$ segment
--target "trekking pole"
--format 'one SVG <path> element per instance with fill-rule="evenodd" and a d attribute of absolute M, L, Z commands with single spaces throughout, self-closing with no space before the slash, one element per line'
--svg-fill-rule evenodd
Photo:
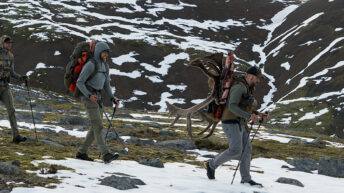
<path fill-rule="evenodd" d="M 112 124 L 112 123 L 106 113 L 100 101 L 98 103 L 99 106 L 102 110 L 105 115 L 105 116 L 109 123 L 110 124 L 109 127 L 112 127 L 114 129 L 114 133 L 115 133 L 119 142 L 120 142 L 124 149 L 126 153 L 129 153 L 129 149 L 126 147 L 124 143 L 120 137 L 118 133 Z"/>
<path fill-rule="evenodd" d="M 30 107 L 31 111 L 32 119 L 33 120 L 35 135 L 37 143 L 38 141 L 37 132 L 36 130 L 35 121 L 32 108 L 31 98 L 29 90 L 28 81 L 29 80 L 25 80 L 25 86 L 26 84 L 28 94 Z"/>
<path fill-rule="evenodd" d="M 241 163 L 242 157 L 244 153 L 246 146 L 250 136 L 250 134 L 253 128 L 254 123 L 252 120 L 250 130 L 248 133 L 248 134 L 245 144 L 244 144 L 242 152 L 240 156 L 239 161 L 237 165 L 234 173 L 233 176 L 231 183 L 231 185 L 233 184 L 237 171 Z"/>
<path fill-rule="evenodd" d="M 116 110 L 116 106 L 115 106 L 112 114 L 111 121 L 110 121 L 112 124 L 112 121 L 114 117 Z M 108 129 L 107 127 L 107 131 L 105 137 L 105 144 L 106 142 L 106 141 L 110 127 L 111 126 L 109 123 Z M 99 155 L 99 159 L 101 156 L 101 152 Z"/>

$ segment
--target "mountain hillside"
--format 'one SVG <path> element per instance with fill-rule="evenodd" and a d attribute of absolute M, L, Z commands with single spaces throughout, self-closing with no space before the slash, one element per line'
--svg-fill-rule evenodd
<path fill-rule="evenodd" d="M 167 114 L 148 111 L 117 109 L 107 137 L 107 144 L 111 152 L 119 152 L 120 158 L 106 165 L 99 157 L 99 151 L 96 144 L 92 144 L 87 154 L 96 161 L 92 162 L 75 159 L 75 155 L 79 147 L 90 128 L 90 122 L 83 106 L 80 102 L 61 94 L 41 89 L 30 89 L 35 125 L 33 124 L 26 87 L 11 85 L 13 92 L 18 123 L 21 135 L 28 137 L 27 141 L 20 144 L 11 143 L 12 135 L 6 109 L 1 105 L 0 112 L 0 193 L 54 193 L 77 192 L 89 193 L 100 192 L 108 193 L 119 192 L 161 192 L 162 188 L 166 192 L 199 193 L 203 192 L 264 193 L 268 192 L 272 193 L 303 192 L 321 193 L 326 192 L 330 189 L 332 193 L 341 193 L 344 180 L 344 173 L 342 169 L 344 165 L 344 140 L 322 135 L 286 129 L 271 129 L 261 126 L 254 125 L 251 134 L 251 140 L 255 134 L 252 146 L 251 174 L 254 180 L 263 184 L 263 188 L 253 187 L 240 183 L 241 177 L 239 171 L 236 175 L 233 185 L 229 185 L 239 161 L 235 160 L 226 162 L 216 170 L 216 180 L 209 180 L 206 175 L 206 170 L 202 167 L 202 163 L 228 148 L 227 140 L 220 125 L 216 129 L 213 135 L 208 139 L 195 138 L 190 140 L 185 129 L 186 120 L 182 118 L 174 127 L 169 126 L 172 119 Z M 194 136 L 206 127 L 206 123 L 198 123 L 194 125 Z M 124 142 L 124 146 L 119 143 L 114 131 L 114 127 Z M 104 127 L 104 135 L 109 125 L 108 121 L 104 115 L 103 123 Z M 112 112 L 112 108 L 104 108 L 109 118 Z M 37 142 L 35 132 L 37 132 Z"/>
<path fill-rule="evenodd" d="M 344 122 L 343 105 L 343 87 L 341 83 L 343 71 L 343 46 L 344 34 L 342 26 L 344 2 L 340 0 L 227 0 L 206 1 L 169 0 L 165 1 L 155 0 L 144 1 L 134 0 L 85 0 L 63 1 L 37 0 L 13 1 L 0 1 L 0 34 L 8 34 L 13 36 L 16 42 L 13 49 L 16 59 L 16 72 L 29 75 L 31 84 L 36 87 L 64 93 L 63 80 L 64 68 L 74 47 L 77 42 L 93 38 L 106 41 L 110 44 L 112 50 L 110 63 L 111 85 L 125 108 L 161 111 L 166 111 L 165 101 L 176 104 L 181 107 L 186 108 L 198 103 L 207 96 L 209 91 L 206 78 L 198 69 L 187 67 L 187 62 L 195 58 L 216 52 L 224 53 L 234 49 L 238 71 L 243 71 L 253 65 L 262 66 L 264 78 L 256 91 L 257 98 L 261 104 L 260 111 L 270 111 L 271 118 L 270 122 L 271 126 L 299 130 L 305 130 L 344 138 L 343 127 Z"/>

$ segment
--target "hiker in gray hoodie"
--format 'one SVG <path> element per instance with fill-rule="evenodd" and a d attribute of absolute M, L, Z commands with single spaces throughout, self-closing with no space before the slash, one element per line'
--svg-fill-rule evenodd
<path fill-rule="evenodd" d="M 94 160 L 87 155 L 87 151 L 94 139 L 95 139 L 103 157 L 104 162 L 108 163 L 118 158 L 118 154 L 114 154 L 110 153 L 108 148 L 106 145 L 102 130 L 103 130 L 103 125 L 102 121 L 103 117 L 101 106 L 102 106 L 101 97 L 101 90 L 104 89 L 106 94 L 111 98 L 112 103 L 116 104 L 116 107 L 118 107 L 119 103 L 115 98 L 111 90 L 110 83 L 109 67 L 106 61 L 109 54 L 110 49 L 108 45 L 104 42 L 98 42 L 95 46 L 94 57 L 87 62 L 83 68 L 81 72 L 77 81 L 76 85 L 83 95 L 81 99 L 85 106 L 91 120 L 91 128 L 88 132 L 84 141 L 78 150 L 75 158 L 90 161 Z M 98 71 L 94 76 L 90 78 L 94 71 Z"/>

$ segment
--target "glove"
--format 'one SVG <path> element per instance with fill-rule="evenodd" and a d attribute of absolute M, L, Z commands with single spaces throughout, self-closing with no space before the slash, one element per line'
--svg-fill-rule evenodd
<path fill-rule="evenodd" d="M 25 75 L 21 76 L 20 76 L 19 80 L 22 81 L 28 82 L 26 81 L 28 81 L 28 77 Z"/>
<path fill-rule="evenodd" d="M 111 99 L 112 103 L 116 105 L 116 109 L 119 105 L 120 103 L 120 101 L 114 98 Z"/>

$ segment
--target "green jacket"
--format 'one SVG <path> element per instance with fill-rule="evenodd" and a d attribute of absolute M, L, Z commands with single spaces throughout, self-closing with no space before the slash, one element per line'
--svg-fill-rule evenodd
<path fill-rule="evenodd" d="M 235 84 L 231 87 L 228 100 L 226 104 L 226 106 L 222 115 L 222 121 L 239 121 L 239 122 L 250 119 L 252 111 L 257 105 L 257 101 L 252 97 L 252 93 L 253 89 L 248 86 L 244 77 L 242 77 L 237 81 L 233 83 Z"/>

